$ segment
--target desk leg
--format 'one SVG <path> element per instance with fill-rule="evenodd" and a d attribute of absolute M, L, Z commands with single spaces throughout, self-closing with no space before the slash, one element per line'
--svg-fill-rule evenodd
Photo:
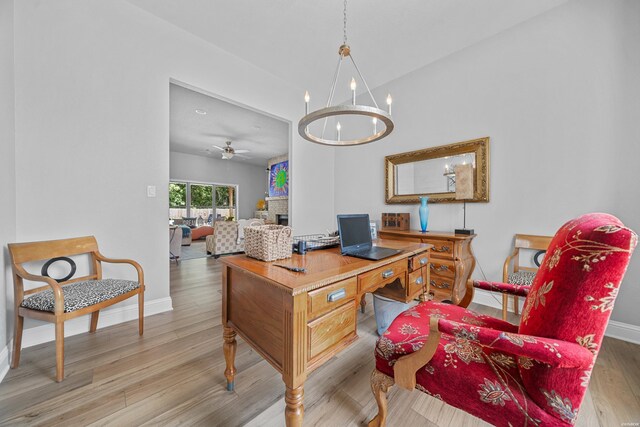
<path fill-rule="evenodd" d="M 286 427 L 301 427 L 304 413 L 304 408 L 303 403 L 304 393 L 303 384 L 295 388 L 286 387 L 285 399 L 286 405 L 285 413 Z"/>
<path fill-rule="evenodd" d="M 237 344 L 236 338 L 236 333 L 233 329 L 228 327 L 224 327 L 223 338 L 224 336 L 224 343 L 223 347 L 226 364 L 226 368 L 224 373 L 227 380 L 227 391 L 234 391 L 234 380 L 236 372 L 236 369 L 234 365 L 235 356 Z"/>

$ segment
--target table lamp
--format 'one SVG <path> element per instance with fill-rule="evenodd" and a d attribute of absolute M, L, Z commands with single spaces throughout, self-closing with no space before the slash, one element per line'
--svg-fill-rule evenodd
<path fill-rule="evenodd" d="M 455 165 L 455 199 L 463 201 L 463 229 L 455 229 L 455 234 L 463 234 L 467 235 L 474 234 L 474 229 L 466 229 L 466 200 L 472 199 L 474 193 L 473 168 L 472 164 Z"/>

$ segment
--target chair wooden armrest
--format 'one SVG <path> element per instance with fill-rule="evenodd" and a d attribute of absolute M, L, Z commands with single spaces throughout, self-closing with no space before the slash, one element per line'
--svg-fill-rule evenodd
<path fill-rule="evenodd" d="M 33 294 L 51 288 L 53 292 L 55 304 L 54 314 L 62 314 L 64 311 L 64 295 L 61 287 L 56 280 L 46 276 L 36 275 L 27 272 L 21 265 L 13 264 L 13 270 L 16 276 L 20 278 L 19 283 L 19 289 L 16 290 L 16 294 L 14 297 L 16 308 L 19 307 L 23 300 L 25 295 Z M 24 291 L 22 280 L 47 283 L 46 285 Z"/>
<path fill-rule="evenodd" d="M 138 281 L 142 287 L 143 286 L 144 278 L 144 273 L 142 268 L 139 263 L 133 260 L 129 259 L 121 259 L 109 258 L 105 256 L 99 252 L 95 252 L 96 259 L 102 262 L 117 264 L 130 264 L 136 269 L 138 277 Z"/>
<path fill-rule="evenodd" d="M 438 317 L 431 316 L 429 322 L 430 327 L 428 339 L 423 346 L 417 351 L 411 354 L 399 358 L 394 366 L 394 378 L 396 383 L 401 387 L 412 391 L 416 385 L 416 373 L 419 369 L 427 364 L 431 360 L 435 353 L 440 340 L 441 334 L 438 328 Z"/>

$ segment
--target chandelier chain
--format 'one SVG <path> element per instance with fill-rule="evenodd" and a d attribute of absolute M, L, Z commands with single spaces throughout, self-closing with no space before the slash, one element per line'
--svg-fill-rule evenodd
<path fill-rule="evenodd" d="M 344 0 L 343 20 L 343 44 L 347 45 L 347 0 Z"/>

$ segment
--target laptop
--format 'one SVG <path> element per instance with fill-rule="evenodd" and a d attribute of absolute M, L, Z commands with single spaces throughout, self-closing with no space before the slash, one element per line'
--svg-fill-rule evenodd
<path fill-rule="evenodd" d="M 401 252 L 401 250 L 381 247 L 372 245 L 369 216 L 368 214 L 351 214 L 349 215 L 338 215 L 337 218 L 341 250 L 342 255 L 346 255 L 371 260 L 380 260 L 394 255 Z"/>

